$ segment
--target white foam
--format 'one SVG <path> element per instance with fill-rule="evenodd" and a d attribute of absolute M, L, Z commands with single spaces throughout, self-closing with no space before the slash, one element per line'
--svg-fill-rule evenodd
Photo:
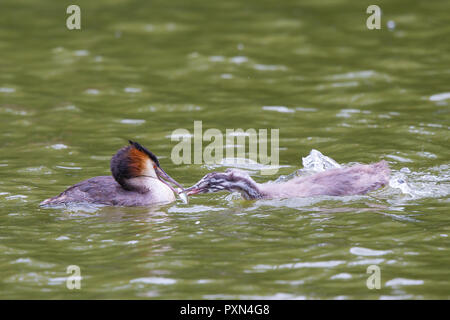
<path fill-rule="evenodd" d="M 263 106 L 262 109 L 268 111 L 274 111 L 282 113 L 291 113 L 295 112 L 294 110 L 289 108 L 285 106 Z"/>
<path fill-rule="evenodd" d="M 422 280 L 416 280 L 401 278 L 396 278 L 386 282 L 385 286 L 395 287 L 399 286 L 412 285 L 420 285 L 424 284 L 424 281 Z"/>
<path fill-rule="evenodd" d="M 360 247 L 353 247 L 350 249 L 350 253 L 360 256 L 379 256 L 387 254 L 393 252 L 390 250 L 376 250 Z"/>
<path fill-rule="evenodd" d="M 432 101 L 441 101 L 445 100 L 450 99 L 450 92 L 446 92 L 444 93 L 436 94 L 429 97 L 429 100 Z"/>

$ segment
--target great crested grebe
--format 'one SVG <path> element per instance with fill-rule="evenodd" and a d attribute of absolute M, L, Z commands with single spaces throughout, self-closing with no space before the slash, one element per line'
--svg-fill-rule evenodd
<path fill-rule="evenodd" d="M 389 183 L 390 170 L 386 161 L 381 161 L 367 165 L 355 165 L 351 167 L 332 169 L 305 177 L 297 177 L 285 182 L 270 182 L 262 184 L 257 183 L 245 172 L 235 169 L 229 169 L 222 173 L 218 172 L 209 173 L 193 186 L 182 191 L 189 195 L 226 191 L 232 192 L 237 191 L 246 199 L 266 199 L 300 197 L 310 197 L 324 195 L 334 196 L 361 195 L 379 188 Z"/>
<path fill-rule="evenodd" d="M 168 183 L 171 182 L 182 189 L 183 187 L 173 179 L 160 167 L 160 163 L 155 155 L 137 142 L 129 141 L 129 145 L 122 148 L 112 157 L 110 165 L 112 176 L 99 176 L 88 179 L 78 183 L 70 187 L 59 195 L 55 197 L 45 200 L 39 205 L 44 205 L 78 203 L 91 203 L 118 206 L 145 206 L 157 203 L 172 202 L 175 200 L 175 194 L 179 193 Z"/>

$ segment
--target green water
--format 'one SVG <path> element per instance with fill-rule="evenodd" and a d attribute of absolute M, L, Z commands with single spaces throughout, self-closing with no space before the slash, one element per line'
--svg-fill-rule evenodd
<path fill-rule="evenodd" d="M 181 1 L 78 1 L 82 15 L 81 30 L 68 31 L 66 27 L 66 8 L 71 2 L 8 0 L 0 2 L 0 298 L 55 299 L 127 299 L 132 298 L 177 299 L 265 298 L 280 299 L 304 298 L 309 299 L 446 299 L 450 298 L 449 211 L 450 177 L 449 160 L 450 26 L 448 1 L 379 1 L 383 12 L 380 31 L 366 29 L 368 1 Z M 39 208 L 39 202 L 86 178 L 109 174 L 109 158 L 128 138 L 139 141 L 159 156 L 163 168 L 187 187 L 212 169 L 204 164 L 174 165 L 169 155 L 176 143 L 169 138 L 174 129 L 185 128 L 192 132 L 194 120 L 202 120 L 204 128 L 280 129 L 280 170 L 275 176 L 252 175 L 259 182 L 273 180 L 303 167 L 301 159 L 314 148 L 341 163 L 388 161 L 395 176 L 404 179 L 411 190 L 405 193 L 392 186 L 360 197 L 243 201 L 222 193 L 192 197 L 189 204 L 177 203 L 151 208 L 85 207 L 61 209 Z M 78 265 L 81 270 L 81 290 L 66 289 L 67 266 Z M 366 284 L 370 264 L 381 268 L 381 289 L 369 290 Z"/>

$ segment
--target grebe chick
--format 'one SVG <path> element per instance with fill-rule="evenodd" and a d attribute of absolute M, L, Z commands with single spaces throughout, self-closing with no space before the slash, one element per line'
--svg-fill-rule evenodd
<path fill-rule="evenodd" d="M 240 170 L 234 169 L 229 169 L 222 173 L 216 172 L 209 173 L 193 186 L 182 191 L 189 195 L 225 191 L 233 192 L 238 190 L 245 199 L 266 199 L 300 197 L 310 197 L 324 195 L 334 196 L 361 195 L 379 188 L 389 183 L 390 170 L 386 161 L 380 161 L 380 162 L 367 165 L 355 165 L 350 167 L 333 169 L 323 172 L 318 173 L 305 177 L 297 177 L 285 182 L 270 182 L 262 184 L 257 183 L 246 173 Z"/>
<path fill-rule="evenodd" d="M 116 206 L 145 206 L 160 203 L 171 202 L 175 201 L 175 193 L 179 193 L 170 184 L 170 182 L 183 189 L 181 185 L 173 179 L 160 167 L 160 163 L 155 155 L 137 142 L 129 141 L 129 145 L 122 148 L 112 157 L 110 164 L 112 176 L 99 176 L 88 179 L 78 183 L 72 186 L 57 196 L 43 201 L 40 205 L 47 205 L 77 203 L 88 203 L 109 205 Z"/>

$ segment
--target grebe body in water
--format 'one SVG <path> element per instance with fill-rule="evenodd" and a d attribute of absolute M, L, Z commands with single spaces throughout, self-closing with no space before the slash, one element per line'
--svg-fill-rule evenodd
<path fill-rule="evenodd" d="M 169 181 L 182 189 L 182 186 L 168 175 L 160 166 L 159 162 L 156 156 L 138 143 L 129 140 L 129 145 L 122 148 L 112 157 L 110 165 L 112 176 L 100 176 L 91 178 L 83 181 L 72 186 L 57 196 L 43 201 L 40 205 L 51 205 L 75 203 L 89 203 L 119 206 L 145 206 L 160 203 L 171 202 L 175 201 L 175 193 L 179 193 L 170 185 Z"/>
<path fill-rule="evenodd" d="M 229 169 L 222 173 L 217 172 L 213 172 L 206 175 L 197 183 L 193 186 L 184 190 L 187 195 L 225 191 L 233 192 L 238 190 L 245 199 L 266 199 L 300 197 L 311 197 L 323 195 L 336 196 L 357 195 L 361 195 L 379 188 L 389 183 L 390 170 L 386 161 L 380 161 L 380 162 L 367 165 L 355 165 L 350 167 L 333 169 L 315 174 L 305 177 L 297 177 L 285 182 L 270 182 L 262 184 L 257 183 L 245 172 L 235 169 Z"/>

